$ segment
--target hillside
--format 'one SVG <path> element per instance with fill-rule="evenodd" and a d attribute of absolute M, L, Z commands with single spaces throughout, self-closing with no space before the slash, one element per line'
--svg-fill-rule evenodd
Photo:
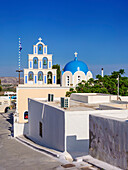
<path fill-rule="evenodd" d="M 18 84 L 18 77 L 0 77 L 1 83 L 3 85 L 10 84 L 14 85 Z M 21 84 L 23 84 L 24 80 L 24 78 L 22 76 L 20 80 Z"/>

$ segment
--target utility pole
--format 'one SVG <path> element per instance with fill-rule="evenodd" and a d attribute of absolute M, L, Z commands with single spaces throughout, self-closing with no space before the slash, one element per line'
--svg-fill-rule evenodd
<path fill-rule="evenodd" d="M 118 76 L 118 87 L 117 96 L 117 100 L 119 100 L 119 74 Z"/>

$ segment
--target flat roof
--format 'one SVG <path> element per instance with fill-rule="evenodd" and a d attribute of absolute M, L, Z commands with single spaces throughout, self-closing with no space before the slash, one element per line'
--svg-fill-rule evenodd
<path fill-rule="evenodd" d="M 57 101 L 55 98 L 54 102 L 48 102 L 47 100 L 43 99 L 36 99 L 37 101 L 53 106 L 66 111 L 87 111 L 102 110 L 114 110 L 119 109 L 123 110 L 124 109 L 125 111 L 126 107 L 126 104 L 127 106 L 128 102 L 118 101 L 112 101 L 109 103 L 99 104 L 101 103 L 90 104 L 86 103 L 73 100 L 70 99 L 69 102 L 69 106 L 70 104 L 69 108 L 63 109 L 65 108 L 61 108 L 60 100 L 58 99 Z M 100 109 L 100 106 L 107 106 L 106 108 L 102 109 Z"/>
<path fill-rule="evenodd" d="M 37 100 L 43 103 L 47 104 L 51 106 L 54 106 L 61 109 L 65 111 L 88 111 L 92 110 L 90 111 L 95 110 L 97 109 L 95 108 L 99 106 L 96 104 L 91 105 L 89 106 L 88 104 L 72 100 L 69 101 L 69 106 L 70 104 L 69 108 L 63 109 L 65 108 L 61 108 L 61 105 L 59 100 L 54 100 L 54 102 L 49 102 L 46 100 Z"/>

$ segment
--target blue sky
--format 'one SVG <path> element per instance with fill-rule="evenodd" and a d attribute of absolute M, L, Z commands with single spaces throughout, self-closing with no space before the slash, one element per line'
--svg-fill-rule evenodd
<path fill-rule="evenodd" d="M 66 63 L 74 59 L 74 51 L 78 51 L 78 59 L 84 61 L 88 66 L 94 75 L 100 74 L 100 70 L 103 66 L 105 74 L 110 74 L 112 71 L 124 68 L 127 76 L 128 76 L 128 9 L 127 11 L 128 4 L 128 0 L 78 0 L 80 1 L 72 0 L 43 0 L 33 1 L 23 0 L 21 1 L 7 0 L 1 2 L 0 9 L 0 76 L 17 76 L 16 69 L 18 69 L 18 40 L 19 36 L 21 37 L 22 47 L 23 47 L 21 57 L 21 67 L 23 68 L 27 67 L 27 54 L 32 53 L 32 45 L 36 44 L 39 37 L 42 37 L 44 43 L 48 45 L 48 53 L 53 53 L 53 64 L 60 64 L 62 69 Z"/>

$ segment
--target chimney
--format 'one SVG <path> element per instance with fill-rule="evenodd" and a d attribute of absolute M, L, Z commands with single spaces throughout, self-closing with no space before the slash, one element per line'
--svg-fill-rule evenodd
<path fill-rule="evenodd" d="M 104 76 L 103 73 L 103 67 L 101 70 L 101 76 L 103 77 Z"/>

